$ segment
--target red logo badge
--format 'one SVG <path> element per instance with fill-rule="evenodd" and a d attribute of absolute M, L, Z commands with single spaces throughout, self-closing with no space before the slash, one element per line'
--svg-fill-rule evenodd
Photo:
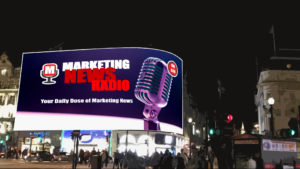
<path fill-rule="evenodd" d="M 42 71 L 41 69 L 40 75 L 43 79 L 47 79 L 44 81 L 42 81 L 42 84 L 47 85 L 51 85 L 56 83 L 57 82 L 52 79 L 56 78 L 59 74 L 59 70 L 57 64 L 53 63 L 47 63 L 42 66 Z"/>
<path fill-rule="evenodd" d="M 178 68 L 175 62 L 173 61 L 169 61 L 168 64 L 168 70 L 171 75 L 171 76 L 176 77 L 178 74 Z"/>

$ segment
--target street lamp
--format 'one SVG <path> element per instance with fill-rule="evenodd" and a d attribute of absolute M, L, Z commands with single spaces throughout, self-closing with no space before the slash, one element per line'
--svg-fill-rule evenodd
<path fill-rule="evenodd" d="M 190 133 L 189 136 L 190 136 L 189 141 L 189 149 L 190 147 L 189 152 L 189 156 L 191 160 L 191 144 L 192 132 L 192 128 L 195 122 L 193 122 L 193 120 L 190 116 L 188 119 L 188 123 L 192 124 L 191 125 Z"/>
<path fill-rule="evenodd" d="M 268 104 L 270 105 L 270 109 L 269 110 L 271 115 L 270 120 L 270 125 L 271 135 L 273 139 L 274 133 L 274 126 L 273 111 L 273 107 L 272 107 L 275 102 L 275 99 L 272 97 L 271 96 L 268 100 Z"/>
<path fill-rule="evenodd" d="M 272 106 L 275 102 L 274 98 L 272 97 L 271 96 L 268 100 L 268 104 Z"/>
<path fill-rule="evenodd" d="M 193 123 L 191 122 L 193 121 L 191 117 L 189 117 L 188 120 L 189 123 Z"/>

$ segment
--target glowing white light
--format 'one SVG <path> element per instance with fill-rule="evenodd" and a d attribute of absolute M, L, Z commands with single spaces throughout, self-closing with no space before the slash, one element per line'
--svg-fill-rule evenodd
<path fill-rule="evenodd" d="M 122 144 L 118 146 L 118 150 L 121 154 L 122 153 L 126 151 L 126 146 L 123 144 Z"/>
<path fill-rule="evenodd" d="M 0 134 L 5 134 L 6 132 L 6 125 L 3 121 L 3 123 L 0 123 Z"/>
<path fill-rule="evenodd" d="M 155 146 L 156 148 L 155 144 L 149 144 L 149 156 L 151 156 L 155 151 Z"/>
<path fill-rule="evenodd" d="M 271 105 L 273 105 L 275 103 L 275 99 L 272 97 L 271 96 L 268 100 L 268 104 Z"/>
<path fill-rule="evenodd" d="M 57 113 L 53 114 L 44 112 L 17 112 L 15 122 L 14 129 L 15 131 L 20 130 L 20 131 L 29 130 L 71 130 L 78 129 L 78 125 L 79 123 L 82 130 L 107 130 L 108 127 L 112 130 L 117 130 L 124 129 L 124 124 L 126 124 L 126 129 L 131 130 L 144 130 L 144 120 L 142 119 L 125 118 L 117 117 L 102 116 L 84 115 L 73 115 L 75 114 L 70 115 L 61 113 Z M 183 133 L 183 129 L 179 127 L 174 125 L 161 122 L 160 125 L 161 131 L 169 132 L 173 132 L 181 134 Z M 96 126 L 93 124 L 102 124 Z M 52 125 L 56 123 L 58 125 Z M 1 109 L 0 113 L 2 113 Z"/>
<path fill-rule="evenodd" d="M 196 133 L 199 134 L 200 134 L 200 130 L 198 129 L 196 129 Z"/>
<path fill-rule="evenodd" d="M 50 153 L 53 154 L 53 149 L 54 151 L 55 146 L 52 145 L 50 148 Z"/>
<path fill-rule="evenodd" d="M 171 136 L 166 135 L 165 138 L 165 144 L 171 144 L 173 140 L 173 137 Z"/>
<path fill-rule="evenodd" d="M 178 138 L 176 138 L 176 146 L 181 147 L 183 147 L 184 144 L 182 139 Z"/>
<path fill-rule="evenodd" d="M 2 69 L 1 71 L 1 75 L 4 76 L 6 75 L 7 69 Z"/>
<path fill-rule="evenodd" d="M 195 135 L 195 125 L 193 123 L 192 128 L 192 134 Z"/>
<path fill-rule="evenodd" d="M 44 141 L 46 143 L 51 143 L 51 139 L 49 138 L 45 138 Z"/>
<path fill-rule="evenodd" d="M 127 146 L 127 151 L 136 152 L 136 145 L 133 145 L 131 144 Z"/>
<path fill-rule="evenodd" d="M 13 113 L 13 117 L 15 115 L 17 106 L 16 105 L 8 104 L 10 105 L 1 106 L 1 113 L 3 117 L 10 117 L 8 116 L 10 112 L 12 115 Z"/>
<path fill-rule="evenodd" d="M 96 151 L 101 151 L 105 149 L 109 150 L 108 149 L 108 143 L 107 143 L 105 138 L 94 138 L 88 143 L 84 143 L 80 142 L 78 149 L 83 149 L 85 151 L 87 150 L 91 152 L 93 149 L 94 147 Z M 69 136 L 68 138 L 62 137 L 61 144 L 61 151 L 67 152 L 67 154 L 70 154 L 74 147 L 74 142 Z M 87 135 L 85 137 L 87 138 L 91 135 Z M 91 146 L 91 145 L 95 145 L 96 146 Z M 82 139 L 81 141 L 83 141 Z"/>
<path fill-rule="evenodd" d="M 137 145 L 136 148 L 136 152 L 138 156 L 147 156 L 147 145 L 145 144 L 140 144 L 142 145 Z"/>
<path fill-rule="evenodd" d="M 120 137 L 119 142 L 120 143 L 126 143 L 126 135 L 124 135 Z"/>
<path fill-rule="evenodd" d="M 127 143 L 131 143 L 135 144 L 136 143 L 136 139 L 133 135 L 129 134 L 128 133 Z M 119 142 L 120 143 L 126 143 L 126 134 L 122 136 L 121 135 Z"/>
<path fill-rule="evenodd" d="M 167 148 L 156 148 L 156 150 L 158 153 L 162 153 L 160 152 L 164 153 L 165 153 L 165 152 Z"/>
<path fill-rule="evenodd" d="M 129 134 L 128 137 L 128 143 L 134 143 L 132 144 L 136 143 L 136 138 L 132 135 Z"/>
<path fill-rule="evenodd" d="M 138 139 L 137 143 L 145 144 L 146 142 L 147 140 L 148 142 L 149 136 L 147 135 L 141 135 Z"/>
<path fill-rule="evenodd" d="M 32 144 L 37 144 L 41 143 L 41 139 L 39 138 L 33 138 L 32 140 Z"/>
<path fill-rule="evenodd" d="M 190 118 L 192 117 L 188 118 L 188 122 L 191 123 L 192 123 L 192 118 Z"/>

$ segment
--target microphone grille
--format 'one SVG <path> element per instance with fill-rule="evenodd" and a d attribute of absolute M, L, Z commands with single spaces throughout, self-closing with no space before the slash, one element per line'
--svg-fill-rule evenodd
<path fill-rule="evenodd" d="M 158 58 L 150 57 L 145 60 L 144 60 L 137 82 L 135 90 L 135 94 L 136 98 L 146 104 L 153 105 L 153 104 L 163 108 L 167 104 L 169 97 L 172 80 L 172 77 L 168 72 L 166 63 L 162 60 Z"/>
<path fill-rule="evenodd" d="M 171 75 L 167 74 L 166 75 L 166 76 L 163 89 L 161 97 L 167 102 L 168 102 L 170 91 L 171 89 L 172 79 Z"/>
<path fill-rule="evenodd" d="M 155 94 L 153 95 L 158 95 L 162 78 L 164 69 L 164 65 L 162 64 L 160 59 L 151 57 L 146 59 L 143 63 L 137 82 L 136 86 L 135 95 L 138 99 L 149 104 L 153 104 L 153 99 L 150 99 L 150 93 Z"/>

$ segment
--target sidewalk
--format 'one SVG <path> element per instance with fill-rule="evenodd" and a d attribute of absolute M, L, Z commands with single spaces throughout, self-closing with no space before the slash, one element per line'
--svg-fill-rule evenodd
<path fill-rule="evenodd" d="M 47 168 L 58 169 L 56 168 L 65 169 L 71 169 L 72 167 L 72 162 L 64 161 L 59 162 L 57 161 L 52 162 L 48 161 L 39 162 L 37 161 L 29 162 L 22 159 L 2 159 L 4 158 L 0 159 L 0 168 L 40 168 Z M 79 169 L 90 169 L 87 164 L 78 164 L 76 168 Z M 111 163 L 106 167 L 108 168 L 104 167 L 101 169 L 112 169 L 112 163 Z"/>

